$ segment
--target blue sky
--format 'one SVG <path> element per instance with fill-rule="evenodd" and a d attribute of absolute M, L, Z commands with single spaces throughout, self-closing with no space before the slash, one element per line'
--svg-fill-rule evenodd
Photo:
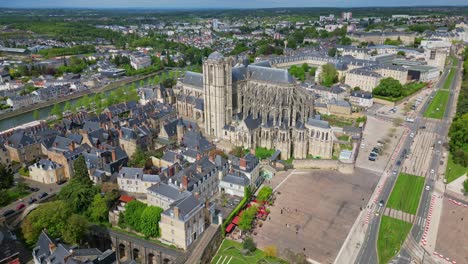
<path fill-rule="evenodd" d="M 194 0 L 0 0 L 0 7 L 25 8 L 30 8 L 69 7 L 92 8 L 259 8 L 282 7 L 355 7 L 378 6 L 408 6 L 449 5 L 468 5 L 467 0 L 377 0 Z"/>

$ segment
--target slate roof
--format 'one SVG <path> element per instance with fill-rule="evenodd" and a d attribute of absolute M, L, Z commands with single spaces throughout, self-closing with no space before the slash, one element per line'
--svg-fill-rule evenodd
<path fill-rule="evenodd" d="M 122 167 L 120 171 L 119 172 L 119 178 L 132 179 L 137 179 L 148 182 L 152 182 L 156 183 L 161 181 L 160 177 L 157 175 L 145 174 L 142 168 Z"/>
<path fill-rule="evenodd" d="M 191 193 L 185 190 L 180 191 L 178 187 L 173 185 L 161 182 L 156 184 L 155 184 L 148 188 L 147 191 L 152 194 L 168 198 L 172 201 L 177 201 L 190 195 Z"/>
<path fill-rule="evenodd" d="M 18 131 L 20 132 L 16 132 L 9 137 L 8 139 L 9 143 L 8 145 L 14 148 L 20 148 L 36 143 L 36 142 L 33 138 L 29 136 L 23 131 Z"/>
<path fill-rule="evenodd" d="M 227 174 L 227 175 L 223 177 L 222 181 L 225 182 L 237 185 L 244 186 L 248 186 L 250 182 L 248 178 L 242 173 L 238 174 L 240 175 L 231 174 Z"/>
<path fill-rule="evenodd" d="M 210 60 L 220 60 L 224 59 L 224 56 L 220 53 L 216 51 L 212 53 L 208 56 L 209 61 Z"/>
<path fill-rule="evenodd" d="M 188 167 L 181 170 L 175 175 L 172 177 L 172 181 L 177 185 L 181 184 L 184 176 L 188 176 L 188 183 L 187 190 L 192 192 L 194 184 L 204 179 L 203 178 L 207 175 L 216 171 L 216 165 L 211 162 L 207 156 L 206 156 L 196 161 Z M 198 164 L 199 166 L 200 164 L 202 169 L 200 173 L 197 169 Z"/>
<path fill-rule="evenodd" d="M 163 214 L 168 215 L 170 216 L 174 211 L 174 207 L 178 207 L 179 211 L 179 220 L 180 220 L 184 221 L 184 217 L 188 215 L 190 213 L 195 209 L 203 204 L 203 203 L 196 199 L 194 195 L 193 194 L 186 197 L 178 202 L 171 208 L 163 212 Z"/>
<path fill-rule="evenodd" d="M 248 65 L 248 73 L 251 79 L 259 81 L 287 84 L 294 83 L 294 79 L 293 78 L 288 72 L 288 71 L 284 69 L 270 68 L 252 65 Z"/>
<path fill-rule="evenodd" d="M 200 73 L 193 72 L 187 71 L 182 82 L 182 83 L 193 86 L 201 88 L 203 88 L 203 75 Z"/>
<path fill-rule="evenodd" d="M 372 93 L 368 92 L 360 91 L 352 91 L 350 95 L 350 96 L 355 97 L 363 98 L 368 99 L 372 99 L 373 97 Z"/>
<path fill-rule="evenodd" d="M 330 128 L 329 122 L 328 121 L 320 120 L 312 118 L 309 118 L 308 122 L 307 123 L 308 125 L 316 127 L 323 128 L 327 129 Z"/>

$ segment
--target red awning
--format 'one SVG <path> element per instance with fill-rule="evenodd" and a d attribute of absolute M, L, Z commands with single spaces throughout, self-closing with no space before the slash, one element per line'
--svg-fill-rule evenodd
<path fill-rule="evenodd" d="M 240 211 L 238 215 L 240 218 L 242 216 L 243 212 L 244 211 Z"/>
<path fill-rule="evenodd" d="M 232 224 L 238 225 L 239 221 L 240 221 L 240 217 L 238 216 L 234 217 L 234 218 L 232 222 Z"/>
<path fill-rule="evenodd" d="M 231 223 L 232 224 L 230 224 L 226 227 L 225 231 L 229 233 L 230 232 L 232 231 L 235 226 L 235 225 Z"/>

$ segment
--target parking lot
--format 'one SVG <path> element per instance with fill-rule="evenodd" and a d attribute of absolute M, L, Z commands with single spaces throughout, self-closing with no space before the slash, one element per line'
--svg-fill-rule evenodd
<path fill-rule="evenodd" d="M 309 258 L 322 263 L 333 263 L 353 224 L 360 211 L 360 207 L 365 207 L 378 180 L 378 174 L 362 169 L 357 169 L 353 174 L 342 174 L 335 171 L 313 170 L 297 170 L 278 173 L 269 183 L 274 187 L 279 185 L 275 204 L 271 208 L 270 218 L 265 221 L 262 227 L 256 229 L 257 233 L 254 238 L 259 248 L 275 244 L 281 256 L 286 248 L 296 252 L 303 252 Z"/>
<path fill-rule="evenodd" d="M 386 143 L 383 149 L 383 153 L 378 156 L 375 161 L 370 161 L 369 156 L 373 149 L 373 148 L 377 146 L 378 142 L 384 140 L 394 127 L 392 123 L 380 120 L 375 118 L 371 116 L 368 116 L 366 126 L 363 132 L 363 143 L 360 147 L 358 155 L 356 162 L 356 166 L 362 168 L 373 171 L 378 173 L 382 173 L 390 158 L 390 156 L 395 148 L 403 132 L 403 128 L 401 127 L 395 128 L 395 132 L 392 133 L 393 137 L 390 138 L 390 142 Z"/>

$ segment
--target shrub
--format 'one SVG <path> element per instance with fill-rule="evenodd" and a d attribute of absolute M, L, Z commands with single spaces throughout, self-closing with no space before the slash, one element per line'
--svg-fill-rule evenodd
<path fill-rule="evenodd" d="M 246 249 L 250 251 L 250 252 L 254 252 L 256 249 L 256 245 L 254 241 L 251 237 L 246 237 L 248 238 L 245 238 L 242 245 L 244 249 Z"/>
<path fill-rule="evenodd" d="M 277 250 L 276 246 L 272 245 L 268 246 L 266 246 L 264 250 L 266 258 L 267 257 L 276 257 L 277 255 Z"/>
<path fill-rule="evenodd" d="M 267 201 L 271 195 L 273 191 L 271 187 L 269 186 L 263 186 L 259 192 L 257 196 L 257 201 L 262 202 Z"/>
<path fill-rule="evenodd" d="M 30 176 L 29 171 L 27 167 L 21 167 L 18 172 L 19 172 L 20 175 L 28 177 Z"/>

